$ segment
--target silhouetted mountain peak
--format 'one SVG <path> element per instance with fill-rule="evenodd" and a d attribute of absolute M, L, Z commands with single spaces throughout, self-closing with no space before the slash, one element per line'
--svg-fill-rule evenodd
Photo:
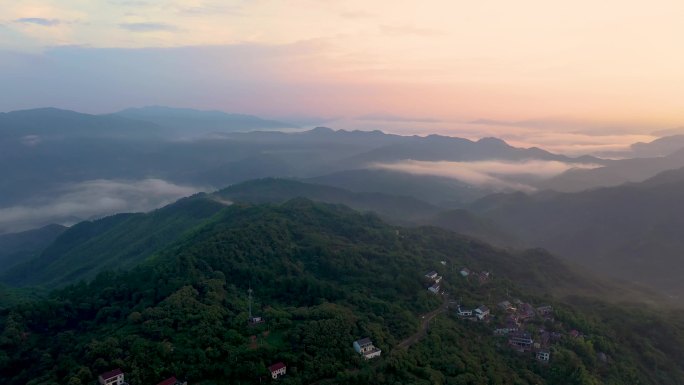
<path fill-rule="evenodd" d="M 309 133 L 316 134 L 334 134 L 336 131 L 328 127 L 320 126 L 318 126 L 308 131 Z"/>

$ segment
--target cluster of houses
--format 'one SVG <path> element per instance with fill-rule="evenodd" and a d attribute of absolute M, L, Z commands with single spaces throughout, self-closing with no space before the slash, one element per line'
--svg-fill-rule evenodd
<path fill-rule="evenodd" d="M 538 317 L 544 320 L 553 320 L 553 307 L 546 305 L 535 308 L 528 303 L 517 300 L 512 303 L 506 300 L 501 302 L 497 305 L 506 315 L 502 323 L 498 327 L 494 329 L 494 335 L 508 336 L 508 343 L 512 348 L 521 352 L 533 352 L 538 361 L 548 362 L 551 355 L 549 349 L 552 341 L 561 339 L 561 334 L 556 332 L 550 332 L 541 327 L 536 330 L 539 338 L 535 341 L 531 333 L 527 332 L 524 327 L 527 322 Z"/>
<path fill-rule="evenodd" d="M 442 276 L 439 276 L 437 272 L 435 271 L 431 271 L 427 273 L 426 272 L 425 276 L 429 281 L 431 285 L 428 288 L 429 291 L 434 294 L 439 294 L 440 292 L 440 283 L 442 280 Z"/>
<path fill-rule="evenodd" d="M 474 309 L 467 308 L 461 305 L 457 305 L 457 313 L 460 317 L 465 318 L 481 321 L 485 321 L 489 318 L 490 314 L 490 309 L 485 305 L 481 305 Z"/>
<path fill-rule="evenodd" d="M 123 371 L 119 368 L 103 373 L 98 376 L 98 381 L 100 385 L 129 385 L 125 382 Z M 271 376 L 274 380 L 286 374 L 286 365 L 282 362 L 278 362 L 268 367 Z M 157 385 L 187 385 L 187 381 L 181 381 L 175 377 L 170 377 L 158 383 Z"/>

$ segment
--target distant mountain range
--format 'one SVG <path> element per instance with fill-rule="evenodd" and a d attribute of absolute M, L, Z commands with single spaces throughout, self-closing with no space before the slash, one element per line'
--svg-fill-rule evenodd
<path fill-rule="evenodd" d="M 426 137 L 386 134 L 379 131 L 337 131 L 323 127 L 301 132 L 254 131 L 246 132 L 232 132 L 238 125 L 251 129 L 273 129 L 284 124 L 249 116 L 159 107 L 151 107 L 104 115 L 91 115 L 49 108 L 11 112 L 0 115 L 0 186 L 0 210 L 7 208 L 19 213 L 39 202 L 47 205 L 81 182 L 97 180 L 116 180 L 119 184 L 152 178 L 197 189 L 218 188 L 256 178 L 272 177 L 305 178 L 323 177 L 330 183 L 351 183 L 349 172 L 367 169 L 374 163 L 413 160 L 435 161 L 454 160 L 467 162 L 490 159 L 507 162 L 526 160 L 554 160 L 569 163 L 601 163 L 600 158 L 570 158 L 533 148 L 527 149 L 515 148 L 500 140 L 489 138 L 477 141 L 434 135 Z M 434 181 L 433 192 L 417 196 L 434 204 L 444 204 L 454 208 L 492 192 L 491 187 L 480 188 L 460 182 L 446 183 L 441 179 L 416 176 L 415 181 Z M 386 192 L 397 179 L 396 175 L 372 171 L 372 175 L 382 176 L 374 182 L 374 190 L 357 190 L 361 192 L 383 191 L 380 180 L 387 181 Z M 53 217 L 44 219 L 32 215 L 34 228 L 53 222 Z M 0 221 L 0 233 L 23 230 L 28 227 L 14 228 Z M 106 213 L 95 212 L 77 218 L 81 220 L 94 218 Z M 439 193 L 437 185 L 450 186 Z M 418 185 L 414 182 L 411 190 L 415 192 Z M 226 130 L 217 130 L 225 123 Z M 52 207 L 67 207 L 55 203 Z M 402 195 L 412 194 L 393 191 Z"/>
<path fill-rule="evenodd" d="M 666 135 L 650 142 L 638 142 L 631 145 L 629 150 L 623 151 L 606 152 L 603 155 L 607 157 L 626 158 L 641 158 L 660 157 L 669 155 L 683 148 L 684 148 L 684 135 L 680 134 L 675 135 Z M 681 132 L 681 128 L 677 131 Z"/>
<path fill-rule="evenodd" d="M 507 232 L 531 245 L 540 246 L 605 275 L 642 283 L 660 290 L 680 300 L 684 300 L 684 285 L 680 277 L 684 274 L 684 260 L 682 254 L 684 247 L 684 206 L 681 201 L 684 194 L 684 168 L 662 173 L 644 182 L 569 194 L 550 192 L 528 195 L 522 193 L 493 195 L 482 199 L 470 206 L 475 212 L 492 220 Z"/>
<path fill-rule="evenodd" d="M 298 128 L 293 124 L 259 118 L 255 116 L 242 114 L 231 114 L 220 111 L 207 111 L 183 108 L 174 108 L 159 106 L 149 106 L 147 107 L 126 109 L 110 115 L 115 116 L 149 122 L 153 123 L 179 135 L 192 136 L 215 132 L 242 132 L 266 129 Z"/>
<path fill-rule="evenodd" d="M 575 192 L 602 187 L 616 186 L 630 182 L 641 182 L 664 171 L 684 167 L 684 147 L 665 156 L 623 159 L 619 160 L 605 161 L 603 167 L 588 169 L 571 169 L 557 176 L 535 183 L 536 187 L 543 189 L 548 189 L 561 192 Z"/>

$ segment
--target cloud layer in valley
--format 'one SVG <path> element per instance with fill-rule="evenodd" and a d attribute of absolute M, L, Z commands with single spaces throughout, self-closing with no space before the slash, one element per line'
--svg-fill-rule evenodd
<path fill-rule="evenodd" d="M 519 162 L 508 162 L 492 160 L 488 161 L 461 162 L 443 161 L 426 161 L 406 160 L 401 162 L 389 163 L 376 163 L 371 165 L 372 168 L 403 172 L 413 174 L 437 176 L 456 179 L 473 185 L 505 190 L 517 190 L 529 192 L 535 191 L 534 187 L 526 182 L 534 180 L 546 179 L 557 175 L 572 168 L 594 168 L 599 166 L 591 164 L 566 163 L 557 161 L 532 160 Z"/>
<path fill-rule="evenodd" d="M 145 212 L 165 205 L 183 197 L 202 191 L 196 187 L 179 185 L 158 179 L 149 179 L 133 181 L 111 180 L 98 179 L 66 185 L 44 197 L 19 205 L 0 208 L 0 233 L 20 231 L 41 226 L 52 223 L 70 225 L 81 220 L 95 218 L 122 212 Z"/>

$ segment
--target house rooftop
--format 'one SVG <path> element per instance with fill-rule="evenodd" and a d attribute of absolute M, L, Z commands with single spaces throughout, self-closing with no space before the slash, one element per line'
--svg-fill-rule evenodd
<path fill-rule="evenodd" d="M 101 376 L 103 380 L 107 380 L 111 378 L 113 378 L 124 373 L 122 371 L 120 368 L 118 368 L 111 371 L 100 374 L 100 378 Z"/>
<path fill-rule="evenodd" d="M 270 372 L 274 372 L 281 369 L 285 368 L 287 366 L 282 362 L 278 362 L 274 364 L 268 367 L 268 368 Z"/>
<path fill-rule="evenodd" d="M 365 338 L 355 341 L 359 346 L 365 346 L 370 345 L 372 344 L 372 340 L 369 338 Z"/>
<path fill-rule="evenodd" d="M 171 377 L 164 380 L 157 384 L 158 385 L 174 385 L 179 381 L 175 378 L 177 377 Z"/>

